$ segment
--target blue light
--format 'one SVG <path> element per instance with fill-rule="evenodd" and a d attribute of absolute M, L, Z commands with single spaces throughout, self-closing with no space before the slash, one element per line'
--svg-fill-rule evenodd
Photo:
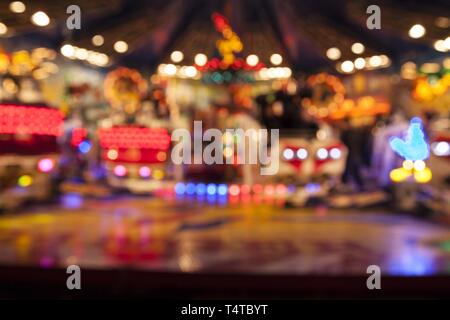
<path fill-rule="evenodd" d="M 186 186 L 186 193 L 189 195 L 193 195 L 195 193 L 196 189 L 195 184 L 193 183 L 188 183 Z"/>
<path fill-rule="evenodd" d="M 220 184 L 218 187 L 218 194 L 221 196 L 223 196 L 227 194 L 228 189 L 227 185 L 224 184 Z"/>
<path fill-rule="evenodd" d="M 320 184 L 316 183 L 307 183 L 305 187 L 308 193 L 316 193 L 320 191 Z"/>
<path fill-rule="evenodd" d="M 186 189 L 186 187 L 184 183 L 180 182 L 175 185 L 175 193 L 179 195 L 181 195 L 185 193 Z"/>
<path fill-rule="evenodd" d="M 208 184 L 207 187 L 207 194 L 210 195 L 215 195 L 217 191 L 217 188 L 215 184 Z"/>
<path fill-rule="evenodd" d="M 289 185 L 288 188 L 288 193 L 294 193 L 296 191 L 296 187 L 293 185 Z"/>
<path fill-rule="evenodd" d="M 78 194 L 73 193 L 69 193 L 62 196 L 61 199 L 63 207 L 71 209 L 75 209 L 80 208 L 83 204 L 83 198 Z"/>
<path fill-rule="evenodd" d="M 196 187 L 196 191 L 197 195 L 201 196 L 204 195 L 205 195 L 206 191 L 206 185 L 202 183 L 198 183 Z"/>
<path fill-rule="evenodd" d="M 91 146 L 90 142 L 86 141 L 84 141 L 79 144 L 78 148 L 81 153 L 85 154 L 89 152 L 91 148 Z"/>
<path fill-rule="evenodd" d="M 397 137 L 391 138 L 389 142 L 392 149 L 404 159 L 414 161 L 427 159 L 429 156 L 429 147 L 424 134 L 422 123 L 420 119 L 416 117 L 411 120 L 406 139 L 404 140 Z"/>

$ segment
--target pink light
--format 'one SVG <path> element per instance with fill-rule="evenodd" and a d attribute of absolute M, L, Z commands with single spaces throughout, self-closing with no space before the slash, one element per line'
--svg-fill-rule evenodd
<path fill-rule="evenodd" d="M 276 187 L 276 193 L 279 194 L 283 194 L 287 192 L 287 188 L 286 186 L 282 184 L 278 184 Z"/>
<path fill-rule="evenodd" d="M 259 184 L 255 184 L 253 187 L 253 191 L 255 194 L 262 193 L 263 191 L 263 186 Z"/>
<path fill-rule="evenodd" d="M 114 174 L 117 176 L 122 177 L 126 175 L 127 173 L 127 168 L 122 165 L 117 165 L 114 169 Z"/>
<path fill-rule="evenodd" d="M 269 195 L 269 196 L 274 194 L 275 190 L 274 186 L 272 185 L 266 185 L 265 188 L 265 194 Z"/>
<path fill-rule="evenodd" d="M 41 159 L 38 163 L 38 169 L 42 172 L 50 172 L 54 167 L 54 162 L 53 160 L 48 158 L 43 158 L 45 159 Z"/>
<path fill-rule="evenodd" d="M 241 188 L 241 194 L 245 195 L 250 193 L 251 190 L 250 186 L 246 185 L 242 185 Z"/>
<path fill-rule="evenodd" d="M 139 175 L 143 178 L 148 178 L 151 174 L 151 169 L 148 167 L 144 166 L 139 169 Z"/>
<path fill-rule="evenodd" d="M 234 184 L 229 187 L 229 193 L 231 196 L 235 196 L 239 195 L 240 191 L 240 189 L 238 185 Z"/>

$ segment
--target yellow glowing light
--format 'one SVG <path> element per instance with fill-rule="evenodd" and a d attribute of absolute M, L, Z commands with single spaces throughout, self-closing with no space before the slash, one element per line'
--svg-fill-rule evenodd
<path fill-rule="evenodd" d="M 414 166 L 414 165 L 413 161 L 409 160 L 405 160 L 402 165 L 405 170 L 412 170 Z"/>
<path fill-rule="evenodd" d="M 164 178 L 164 172 L 161 170 L 157 169 L 153 171 L 153 178 L 157 180 L 160 180 Z"/>
<path fill-rule="evenodd" d="M 414 162 L 414 169 L 417 171 L 423 171 L 426 167 L 426 166 L 425 162 L 421 160 L 418 160 Z"/>
<path fill-rule="evenodd" d="M 427 167 L 420 171 L 415 171 L 414 174 L 415 181 L 419 183 L 425 183 L 429 182 L 432 178 L 432 173 L 430 169 Z"/>
<path fill-rule="evenodd" d="M 108 150 L 107 155 L 108 159 L 112 160 L 116 160 L 118 158 L 118 154 L 117 150 L 113 149 L 109 149 L 111 150 Z"/>
<path fill-rule="evenodd" d="M 405 180 L 411 175 L 411 171 L 403 168 L 399 168 L 392 170 L 390 173 L 390 177 L 392 181 L 397 183 Z"/>
<path fill-rule="evenodd" d="M 19 177 L 18 181 L 18 185 L 21 187 L 27 187 L 31 185 L 33 181 L 33 178 L 31 176 L 27 175 L 23 175 Z"/>

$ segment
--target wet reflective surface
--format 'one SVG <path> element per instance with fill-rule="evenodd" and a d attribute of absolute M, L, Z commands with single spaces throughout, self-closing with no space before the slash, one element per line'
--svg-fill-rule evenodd
<path fill-rule="evenodd" d="M 403 215 L 389 214 L 375 211 L 367 212 L 330 210 L 326 208 L 286 209 L 275 203 L 260 202 L 238 203 L 198 201 L 126 196 L 107 200 L 86 200 L 75 195 L 62 197 L 60 205 L 31 207 L 13 215 L 0 216 L 0 265 L 15 265 L 65 268 L 71 264 L 97 269 L 123 268 L 145 270 L 192 272 L 209 272 L 335 275 L 365 275 L 367 266 L 374 264 L 379 265 L 383 274 L 413 276 L 450 274 L 450 227 Z"/>

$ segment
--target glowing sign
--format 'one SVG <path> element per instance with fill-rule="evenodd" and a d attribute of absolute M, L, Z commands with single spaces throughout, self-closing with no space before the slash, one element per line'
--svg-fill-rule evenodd
<path fill-rule="evenodd" d="M 407 136 L 405 140 L 396 137 L 390 139 L 390 145 L 393 150 L 402 157 L 408 160 L 416 161 L 417 160 L 426 160 L 429 156 L 429 147 L 424 134 L 421 120 L 418 118 L 413 118 L 410 123 Z"/>
<path fill-rule="evenodd" d="M 406 139 L 404 140 L 396 137 L 390 139 L 390 146 L 395 152 L 405 159 L 401 168 L 394 169 L 390 173 L 390 177 L 392 181 L 397 183 L 407 180 L 410 176 L 414 176 L 415 181 L 419 183 L 426 183 L 430 181 L 432 177 L 432 174 L 430 169 L 426 167 L 424 160 L 429 157 L 429 147 L 424 134 L 421 120 L 418 118 L 413 118 L 410 122 Z"/>
<path fill-rule="evenodd" d="M 219 51 L 223 58 L 223 62 L 227 65 L 231 65 L 234 61 L 235 57 L 234 53 L 238 53 L 242 51 L 243 45 L 239 37 L 232 29 L 227 19 L 222 15 L 218 13 L 213 13 L 212 18 L 217 31 L 221 33 L 224 38 L 217 41 L 216 45 Z"/>

